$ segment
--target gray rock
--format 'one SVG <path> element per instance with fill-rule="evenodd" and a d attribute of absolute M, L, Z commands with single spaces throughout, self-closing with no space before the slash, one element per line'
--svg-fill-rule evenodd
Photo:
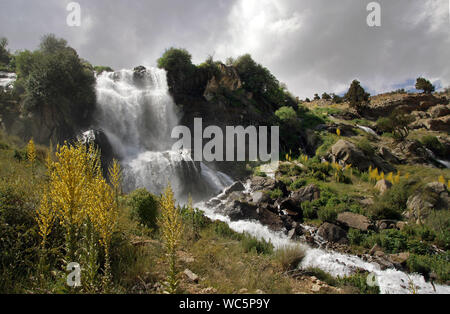
<path fill-rule="evenodd" d="M 351 228 L 360 230 L 361 231 L 367 231 L 372 228 L 372 224 L 368 218 L 362 215 L 356 214 L 349 212 L 343 212 L 345 213 L 340 213 L 337 218 L 337 223 L 347 228 Z"/>
<path fill-rule="evenodd" d="M 318 231 L 318 235 L 328 242 L 339 243 L 343 244 L 348 243 L 347 234 L 347 232 L 343 229 L 333 224 L 325 222 L 320 227 Z"/>

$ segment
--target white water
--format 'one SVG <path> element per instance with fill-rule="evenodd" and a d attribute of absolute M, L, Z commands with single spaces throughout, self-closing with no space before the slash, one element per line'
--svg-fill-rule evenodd
<path fill-rule="evenodd" d="M 372 129 L 368 127 L 359 125 L 356 126 L 362 130 L 367 133 L 378 137 L 377 133 Z"/>
<path fill-rule="evenodd" d="M 425 149 L 426 151 L 431 158 L 435 160 L 442 165 L 447 168 L 450 168 L 450 161 L 438 159 L 435 155 L 430 149 L 426 148 Z"/>
<path fill-rule="evenodd" d="M 17 77 L 15 73 L 1 72 L 0 73 L 0 87 L 6 88 L 7 89 L 11 89 L 13 84 L 15 81 Z"/>
<path fill-rule="evenodd" d="M 409 286 L 410 279 L 417 288 L 417 293 L 426 294 L 440 293 L 441 294 L 450 294 L 450 286 L 435 285 L 437 291 L 434 292 L 432 285 L 424 280 L 423 276 L 416 274 L 412 274 L 408 275 L 398 270 L 392 269 L 381 270 L 379 264 L 367 262 L 356 256 L 339 253 L 322 249 L 314 249 L 305 244 L 291 240 L 282 232 L 275 232 L 255 221 L 244 220 L 236 221 L 232 221 L 226 216 L 202 202 L 195 205 L 204 212 L 206 216 L 213 220 L 219 220 L 225 222 L 235 231 L 241 233 L 245 232 L 260 239 L 264 239 L 271 242 L 276 249 L 291 246 L 300 246 L 305 250 L 306 254 L 300 266 L 304 269 L 312 267 L 319 268 L 335 277 L 341 277 L 350 275 L 358 270 L 364 270 L 374 274 L 382 294 L 405 294 L 410 293 Z M 249 184 L 247 183 L 245 193 L 250 193 Z M 221 195 L 216 198 L 220 199 Z"/>
<path fill-rule="evenodd" d="M 105 72 L 97 77 L 97 101 L 98 107 L 97 120 L 97 126 L 104 131 L 112 145 L 115 153 L 119 155 L 124 169 L 124 181 L 125 189 L 129 191 L 144 187 L 151 192 L 157 194 L 161 193 L 170 181 L 177 199 L 182 200 L 192 193 L 194 198 L 217 194 L 233 180 L 221 173 L 214 172 L 205 165 L 194 162 L 188 151 L 172 151 L 171 147 L 174 141 L 171 137 L 172 129 L 179 123 L 179 117 L 176 106 L 168 90 L 165 70 L 150 68 L 140 77 L 135 77 L 132 70 L 123 70 L 116 72 Z"/>

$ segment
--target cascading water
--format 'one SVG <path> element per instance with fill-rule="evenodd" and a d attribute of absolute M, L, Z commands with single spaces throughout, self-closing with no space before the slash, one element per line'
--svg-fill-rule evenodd
<path fill-rule="evenodd" d="M 396 269 L 388 269 L 382 270 L 378 264 L 365 261 L 357 256 L 339 253 L 322 249 L 314 249 L 305 244 L 291 240 L 282 232 L 275 232 L 255 221 L 247 220 L 231 221 L 229 217 L 221 213 L 222 205 L 224 201 L 224 192 L 220 195 L 213 200 L 222 200 L 221 203 L 211 206 L 203 202 L 195 205 L 199 208 L 203 210 L 206 216 L 213 220 L 218 220 L 226 222 L 234 231 L 242 233 L 245 232 L 260 239 L 264 239 L 271 242 L 276 249 L 291 246 L 299 246 L 303 248 L 306 253 L 305 257 L 299 267 L 303 269 L 310 268 L 319 268 L 335 277 L 341 277 L 350 275 L 354 273 L 358 270 L 364 270 L 375 275 L 376 280 L 382 294 L 387 294 L 410 293 L 409 286 L 411 281 L 417 288 L 417 293 L 425 294 L 438 293 L 450 294 L 450 286 L 435 285 L 436 293 L 430 283 L 426 282 L 423 276 L 418 274 L 412 274 L 408 275 Z M 250 183 L 247 182 L 245 194 L 251 194 Z"/>
<path fill-rule="evenodd" d="M 97 125 L 107 136 L 116 154 L 120 157 L 124 172 L 124 187 L 126 191 L 144 187 L 152 193 L 159 194 L 170 182 L 177 198 L 182 203 L 190 193 L 195 198 L 202 198 L 219 192 L 227 185 L 232 183 L 231 179 L 225 175 L 214 171 L 200 163 L 194 163 L 188 151 L 172 151 L 171 147 L 174 141 L 171 137 L 172 128 L 180 121 L 176 106 L 169 94 L 165 71 L 158 69 L 141 69 L 141 71 L 123 70 L 116 72 L 105 72 L 97 77 L 97 102 L 98 106 Z"/>

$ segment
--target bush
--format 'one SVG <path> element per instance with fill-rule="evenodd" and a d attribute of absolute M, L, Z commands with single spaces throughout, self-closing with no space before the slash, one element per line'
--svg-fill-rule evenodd
<path fill-rule="evenodd" d="M 283 106 L 275 112 L 275 115 L 279 118 L 281 122 L 289 124 L 295 124 L 295 123 L 297 120 L 297 114 L 293 108 L 291 107 Z"/>
<path fill-rule="evenodd" d="M 371 218 L 376 219 L 400 219 L 402 218 L 401 214 L 406 210 L 406 204 L 407 200 L 411 193 L 412 187 L 410 183 L 404 181 L 394 185 L 387 191 L 371 206 L 369 210 Z"/>
<path fill-rule="evenodd" d="M 437 276 L 438 282 L 443 283 L 447 283 L 450 279 L 450 266 L 449 259 L 450 257 L 448 251 L 447 253 L 436 255 L 422 255 L 412 254 L 407 261 L 407 267 L 410 273 L 415 273 L 422 274 L 425 278 L 429 277 L 430 272 L 434 272 Z"/>
<path fill-rule="evenodd" d="M 350 229 L 347 236 L 350 242 L 350 244 L 355 245 L 361 245 L 362 241 L 363 243 L 364 236 L 361 232 L 360 230 L 350 228 Z"/>
<path fill-rule="evenodd" d="M 373 157 L 375 154 L 375 149 L 371 144 L 367 138 L 363 138 L 357 143 L 357 147 L 367 156 Z"/>
<path fill-rule="evenodd" d="M 253 252 L 259 254 L 263 254 L 265 255 L 272 254 L 274 249 L 272 244 L 270 241 L 268 242 L 263 239 L 260 240 L 248 234 L 244 234 L 242 239 L 241 242 L 245 252 Z"/>
<path fill-rule="evenodd" d="M 325 207 L 320 209 L 319 209 L 317 213 L 319 219 L 324 222 L 334 223 L 336 221 L 337 217 L 338 214 L 334 208 Z"/>
<path fill-rule="evenodd" d="M 428 135 L 423 137 L 420 141 L 422 144 L 424 146 L 430 150 L 435 154 L 442 157 L 446 156 L 446 149 L 444 145 L 440 142 L 436 136 Z"/>
<path fill-rule="evenodd" d="M 301 204 L 302 211 L 303 215 L 303 219 L 304 218 L 312 220 L 317 218 L 317 209 L 313 206 L 311 202 L 307 201 L 302 203 Z"/>
<path fill-rule="evenodd" d="M 296 179 L 290 186 L 291 190 L 297 190 L 305 186 L 306 184 L 306 180 L 304 179 L 298 178 L 300 179 Z"/>
<path fill-rule="evenodd" d="M 277 250 L 276 255 L 276 256 L 280 263 L 284 271 L 288 271 L 296 269 L 299 265 L 305 256 L 305 252 L 304 249 L 299 246 L 287 246 Z"/>
<path fill-rule="evenodd" d="M 272 199 L 275 200 L 282 197 L 283 196 L 283 192 L 279 189 L 273 189 L 275 190 L 267 191 L 266 190 L 267 195 Z"/>
<path fill-rule="evenodd" d="M 157 219 L 159 212 L 159 201 L 157 197 L 150 193 L 145 189 L 139 189 L 132 192 L 128 197 L 128 204 L 131 208 L 131 218 L 138 220 L 142 224 L 148 227 L 153 229 L 157 228 Z"/>

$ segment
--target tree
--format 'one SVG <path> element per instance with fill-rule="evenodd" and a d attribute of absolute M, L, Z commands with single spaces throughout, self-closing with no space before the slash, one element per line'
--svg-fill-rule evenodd
<path fill-rule="evenodd" d="M 435 91 L 435 87 L 432 85 L 430 81 L 424 78 L 420 77 L 419 77 L 416 82 L 415 88 L 418 90 L 423 90 L 425 94 L 430 94 Z"/>
<path fill-rule="evenodd" d="M 333 93 L 332 96 L 332 102 L 338 104 L 342 103 L 343 102 L 343 98 L 338 95 L 337 95 Z"/>
<path fill-rule="evenodd" d="M 9 64 L 10 60 L 10 54 L 8 50 L 7 51 L 8 42 L 7 38 L 3 38 L 5 37 L 1 38 L 0 39 L 0 64 L 2 63 L 6 65 Z"/>
<path fill-rule="evenodd" d="M 39 49 L 33 52 L 27 51 L 20 52 L 16 57 L 16 67 L 18 75 L 18 79 L 15 85 L 20 86 L 24 89 L 23 94 L 23 104 L 25 109 L 31 112 L 39 114 L 43 117 L 52 117 L 50 121 L 44 121 L 49 125 L 54 125 L 53 132 L 56 141 L 61 142 L 67 138 L 73 136 L 77 129 L 88 126 L 91 122 L 85 117 L 90 117 L 95 107 L 96 100 L 95 87 L 95 78 L 94 74 L 79 57 L 75 50 L 67 46 L 65 39 L 58 39 L 51 35 L 46 35 L 43 39 Z M 39 141 L 48 140 L 41 137 Z"/>
<path fill-rule="evenodd" d="M 377 122 L 377 128 L 382 132 L 388 132 L 393 134 L 394 138 L 401 141 L 407 138 L 409 134 L 410 129 L 409 124 L 413 122 L 414 118 L 410 115 L 400 110 L 394 110 L 389 117 L 380 118 Z"/>
<path fill-rule="evenodd" d="M 322 99 L 327 100 L 331 100 L 331 96 L 327 93 L 326 92 L 322 94 Z"/>
<path fill-rule="evenodd" d="M 281 107 L 287 104 L 295 105 L 295 100 L 286 90 L 269 70 L 253 60 L 250 54 L 246 54 L 236 59 L 234 66 L 237 70 L 240 77 L 243 83 L 243 87 L 257 97 L 266 99 L 276 107 Z"/>
<path fill-rule="evenodd" d="M 359 107 L 362 103 L 368 101 L 369 99 L 370 94 L 365 92 L 364 88 L 362 87 L 361 86 L 359 81 L 358 80 L 354 80 L 351 84 L 351 85 L 347 93 L 345 94 L 344 99 L 349 102 L 351 107 L 355 108 Z"/>
<path fill-rule="evenodd" d="M 317 94 L 318 93 L 314 94 L 314 100 L 320 100 L 321 99 L 319 95 Z"/>

